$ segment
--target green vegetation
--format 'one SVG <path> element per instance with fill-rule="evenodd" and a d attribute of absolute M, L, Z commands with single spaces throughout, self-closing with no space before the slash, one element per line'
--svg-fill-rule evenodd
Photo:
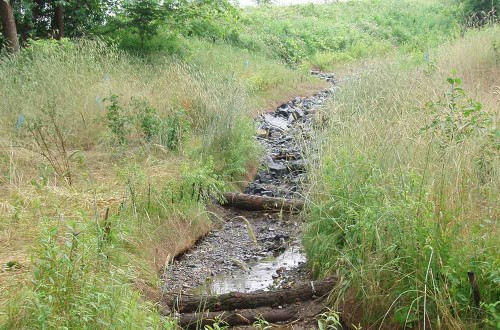
<path fill-rule="evenodd" d="M 283 7 L 278 10 L 274 7 L 263 7 L 249 10 L 242 18 L 243 28 L 238 42 L 242 47 L 263 52 L 279 58 L 293 66 L 303 62 L 310 63 L 317 68 L 327 70 L 337 65 L 364 58 L 383 55 L 398 47 L 404 51 L 423 53 L 445 40 L 456 35 L 458 8 L 447 1 L 399 1 L 395 0 L 385 1 L 366 1 L 362 0 L 324 5 L 307 5 Z"/>
<path fill-rule="evenodd" d="M 7 312 L 8 328 L 31 326 L 42 328 L 85 328 L 85 323 L 102 329 L 129 324 L 128 328 L 142 328 L 149 324 L 160 324 L 151 307 L 140 300 L 131 281 L 145 281 L 144 286 L 158 287 L 157 273 L 167 261 L 209 229 L 209 221 L 203 209 L 210 193 L 216 194 L 237 179 L 254 160 L 257 151 L 252 143 L 253 130 L 251 100 L 238 82 L 173 60 L 153 59 L 149 62 L 131 57 L 101 42 L 81 40 L 77 42 L 40 41 L 23 50 L 16 58 L 5 58 L 0 65 L 2 102 L 1 167 L 3 192 L 2 215 L 2 264 L 13 261 L 25 271 L 33 269 L 34 279 L 18 294 L 22 296 L 18 310 L 9 300 Z M 16 286 L 5 278 L 2 282 L 2 299 Z M 30 251 L 36 237 L 40 237 L 36 250 Z M 103 219 L 105 209 L 109 209 L 109 217 Z"/>
<path fill-rule="evenodd" d="M 484 326 L 492 329 L 498 326 L 499 277 L 500 261 L 498 257 L 500 164 L 500 133 L 498 126 L 499 85 L 500 69 L 492 46 L 497 42 L 498 28 L 470 32 L 463 40 L 444 45 L 431 54 L 431 62 L 414 67 L 402 59 L 373 61 L 364 67 L 360 76 L 344 85 L 328 111 L 329 127 L 319 138 L 322 142 L 321 157 L 314 172 L 310 219 L 304 241 L 314 273 L 321 276 L 338 274 L 341 279 L 333 297 L 335 309 L 350 311 L 359 303 L 356 314 L 363 315 L 364 324 L 382 324 L 382 328 L 392 323 L 420 328 L 425 325 L 439 328 L 468 329 Z M 473 275 L 480 291 L 481 305 L 475 305 L 468 277 Z"/>
<path fill-rule="evenodd" d="M 313 185 L 308 227 L 304 240 L 314 273 L 319 277 L 338 273 L 342 279 L 334 293 L 331 309 L 320 316 L 319 328 L 336 328 L 353 301 L 359 306 L 364 324 L 391 324 L 453 328 L 498 326 L 499 275 L 498 242 L 499 149 L 498 114 L 500 46 L 496 24 L 496 14 L 476 17 L 477 25 L 463 18 L 487 7 L 474 1 L 387 0 L 363 0 L 321 5 L 237 9 L 224 0 L 170 1 L 33 1 L 10 1 L 22 50 L 0 57 L 0 280 L 0 329 L 85 329 L 174 329 L 176 323 L 159 313 L 160 274 L 173 257 L 211 229 L 206 205 L 223 191 L 237 187 L 249 167 L 255 166 L 259 151 L 254 142 L 253 116 L 299 94 L 307 94 L 326 85 L 307 74 L 311 67 L 329 71 L 350 65 L 358 75 L 345 84 L 323 119 L 331 124 L 317 139 L 323 153 L 311 175 Z M 481 293 L 481 306 L 472 304 L 467 272 L 473 272 Z M 484 30 L 464 32 L 472 26 L 481 26 Z M 225 328 L 221 319 L 212 328 Z M 263 319 L 255 327 L 269 327 Z"/>
<path fill-rule="evenodd" d="M 0 138 L 1 234 L 0 322 L 3 328 L 132 328 L 156 328 L 173 327 L 169 320 L 160 318 L 157 307 L 148 301 L 156 302 L 159 295 L 159 273 L 176 254 L 190 246 L 211 228 L 205 206 L 210 197 L 237 185 L 247 168 L 254 165 L 258 151 L 253 141 L 254 129 L 252 116 L 299 91 L 318 88 L 324 84 L 258 54 L 243 52 L 229 45 L 216 45 L 194 38 L 189 53 L 183 61 L 160 54 L 133 56 L 99 39 L 33 41 L 15 57 L 3 57 L 0 63 L 0 113 L 2 117 Z"/>
<path fill-rule="evenodd" d="M 0 65 L 1 108 L 0 163 L 2 194 L 0 231 L 2 244 L 0 259 L 5 268 L 1 282 L 1 317 L 7 328 L 37 327 L 42 328 L 85 328 L 84 324 L 92 324 L 92 328 L 114 328 L 128 324 L 128 328 L 161 327 L 162 323 L 155 308 L 138 295 L 141 290 L 147 296 L 159 288 L 158 274 L 169 260 L 209 230 L 210 223 L 204 208 L 210 196 L 236 185 L 248 167 L 254 164 L 257 151 L 253 139 L 254 130 L 252 116 L 264 104 L 286 98 L 302 85 L 312 87 L 322 84 L 257 55 L 247 55 L 252 60 L 246 69 L 240 54 L 228 47 L 214 48 L 223 60 L 234 64 L 224 65 L 212 59 L 213 67 L 203 66 L 211 58 L 193 53 L 190 58 L 191 64 L 162 56 L 133 57 L 99 40 L 34 41 L 16 57 L 4 57 Z M 275 84 L 286 80 L 279 89 L 273 90 Z M 24 282 L 24 290 L 15 289 Z"/>

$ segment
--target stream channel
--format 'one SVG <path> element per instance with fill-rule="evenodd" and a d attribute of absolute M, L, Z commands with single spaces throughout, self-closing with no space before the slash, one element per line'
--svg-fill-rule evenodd
<path fill-rule="evenodd" d="M 213 230 L 190 250 L 173 261 L 163 275 L 163 291 L 170 294 L 219 294 L 231 292 L 249 292 L 288 287 L 296 282 L 307 281 L 311 279 L 305 266 L 306 258 L 301 242 L 302 222 L 297 214 L 289 214 L 282 212 L 248 211 L 219 207 L 216 212 Z M 255 178 L 245 189 L 245 194 L 303 200 L 303 191 L 307 181 L 306 170 L 308 163 L 304 156 L 304 147 L 312 134 L 314 114 L 319 110 L 336 89 L 334 75 L 317 72 L 311 72 L 332 84 L 331 88 L 320 91 L 309 97 L 298 97 L 278 107 L 275 111 L 261 115 L 256 120 L 256 138 L 265 149 L 262 165 Z"/>

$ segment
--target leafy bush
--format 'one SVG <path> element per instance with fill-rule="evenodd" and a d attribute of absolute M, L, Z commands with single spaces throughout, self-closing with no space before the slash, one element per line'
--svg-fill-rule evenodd
<path fill-rule="evenodd" d="M 486 130 L 494 133 L 494 123 L 492 117 L 482 109 L 483 107 L 481 103 L 470 99 L 466 99 L 465 91 L 460 87 L 462 83 L 461 79 L 456 77 L 450 77 L 446 80 L 450 85 L 450 90 L 445 94 L 445 98 L 436 102 L 430 101 L 427 106 L 436 115 L 431 124 L 423 129 L 428 130 L 434 133 L 441 140 L 443 144 L 448 144 L 451 142 L 459 142 L 472 134 L 478 130 Z"/>
<path fill-rule="evenodd" d="M 170 116 L 162 120 L 159 128 L 161 144 L 165 146 L 171 150 L 179 150 L 184 142 L 187 138 L 189 134 L 190 128 L 190 122 L 184 111 L 182 109 L 173 112 Z"/>
<path fill-rule="evenodd" d="M 110 105 L 106 106 L 107 112 L 108 127 L 111 132 L 117 139 L 117 141 L 121 144 L 125 142 L 128 131 L 126 125 L 129 121 L 127 117 L 124 113 L 123 107 L 118 104 L 118 95 L 111 95 L 109 98 Z"/>
<path fill-rule="evenodd" d="M 463 7 L 465 15 L 472 15 L 478 13 L 483 13 L 484 16 L 489 12 L 495 13 L 494 15 L 498 16 L 500 9 L 500 0 L 461 0 Z"/>
<path fill-rule="evenodd" d="M 134 99 L 134 110 L 137 114 L 138 119 L 142 133 L 146 141 L 149 142 L 158 134 L 160 127 L 161 120 L 160 119 L 155 108 L 150 105 L 148 101 L 144 100 Z"/>

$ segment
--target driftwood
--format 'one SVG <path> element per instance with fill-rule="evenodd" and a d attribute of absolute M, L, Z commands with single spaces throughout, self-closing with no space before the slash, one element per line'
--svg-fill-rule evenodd
<path fill-rule="evenodd" d="M 292 321 L 296 319 L 299 311 L 295 308 L 277 309 L 265 308 L 267 309 L 250 309 L 227 312 L 211 312 L 182 314 L 179 319 L 180 325 L 183 329 L 191 329 L 202 328 L 206 325 L 212 325 L 215 320 L 219 320 L 224 321 L 228 326 L 245 325 L 251 325 L 255 322 L 263 319 L 270 323 L 274 323 Z"/>
<path fill-rule="evenodd" d="M 302 210 L 304 206 L 303 201 L 297 200 L 290 200 L 282 198 L 278 198 L 265 196 L 250 195 L 241 193 L 222 193 L 226 201 L 223 205 L 235 207 L 241 209 L 253 211 L 267 210 L 268 211 L 280 211 L 293 212 Z"/>
<path fill-rule="evenodd" d="M 332 289 L 336 282 L 334 278 L 310 282 L 299 283 L 289 288 L 281 289 L 273 291 L 261 291 L 246 293 L 239 293 L 237 292 L 218 295 L 192 296 L 187 295 L 179 297 L 165 296 L 163 299 L 163 303 L 181 313 L 188 313 L 202 310 L 205 311 L 227 311 L 239 309 L 253 309 L 261 307 L 276 307 L 292 303 L 308 301 L 328 294 Z"/>

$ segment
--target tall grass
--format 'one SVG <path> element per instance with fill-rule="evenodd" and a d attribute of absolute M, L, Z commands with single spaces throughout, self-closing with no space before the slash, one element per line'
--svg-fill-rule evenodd
<path fill-rule="evenodd" d="M 483 326 L 494 329 L 499 323 L 498 303 L 500 295 L 498 287 L 500 263 L 498 256 L 500 173 L 500 159 L 498 133 L 500 72 L 494 46 L 498 39 L 498 28 L 471 33 L 455 43 L 443 45 L 430 59 L 428 64 L 414 68 L 403 60 L 373 61 L 363 68 L 362 73 L 345 84 L 329 107 L 329 129 L 319 137 L 322 146 L 321 158 L 313 172 L 310 217 L 304 240 L 308 256 L 315 274 L 321 276 L 336 274 L 340 276 L 339 287 L 332 293 L 335 306 L 361 319 L 368 326 L 384 328 L 392 324 L 409 327 L 426 328 L 434 327 L 459 329 Z M 480 305 L 475 305 L 467 272 L 474 272 L 481 296 Z M 458 80 L 445 80 L 457 76 L 462 78 L 462 86 L 457 86 Z"/>
<path fill-rule="evenodd" d="M 226 74 L 164 57 L 132 57 L 98 40 L 83 40 L 76 42 L 36 41 L 15 58 L 3 58 L 0 63 L 0 168 L 1 200 L 0 231 L 2 276 L 0 280 L 0 323 L 9 328 L 165 328 L 156 306 L 144 300 L 144 294 L 155 302 L 159 296 L 159 273 L 175 254 L 187 248 L 211 227 L 204 206 L 211 196 L 236 181 L 255 159 L 256 151 L 253 141 L 253 101 L 241 81 Z M 25 290 L 14 291 L 20 283 L 26 283 Z"/>

